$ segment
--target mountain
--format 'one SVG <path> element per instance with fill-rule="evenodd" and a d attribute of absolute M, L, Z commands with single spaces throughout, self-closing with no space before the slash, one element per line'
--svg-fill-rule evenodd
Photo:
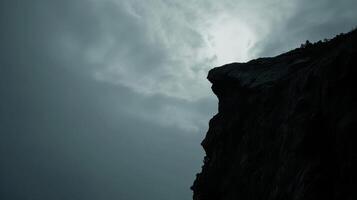
<path fill-rule="evenodd" d="M 356 90 L 357 74 L 357 29 L 346 34 L 341 34 L 330 40 L 319 41 L 313 44 L 309 42 L 294 50 L 272 58 L 260 58 L 244 63 L 233 63 L 212 69 L 208 75 L 208 79 L 212 84 L 212 89 L 219 101 L 218 112 L 209 122 L 209 129 L 202 145 L 206 153 L 202 170 L 198 175 L 192 187 L 195 200 L 310 200 L 323 199 L 348 200 L 357 199 L 357 108 Z"/>

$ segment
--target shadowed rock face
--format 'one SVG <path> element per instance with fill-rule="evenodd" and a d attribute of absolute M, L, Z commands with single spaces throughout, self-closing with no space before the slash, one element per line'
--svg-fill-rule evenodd
<path fill-rule="evenodd" d="M 357 30 L 347 34 L 338 36 L 330 41 L 311 44 L 273 58 L 261 58 L 245 63 L 234 63 L 212 69 L 207 77 L 212 84 L 212 89 L 219 99 L 219 112 L 210 120 L 209 129 L 202 145 L 206 152 L 202 171 L 197 177 L 192 188 L 195 200 L 304 200 L 326 199 L 347 200 L 357 199 L 357 116 L 356 108 L 357 100 L 355 96 L 357 77 Z"/>

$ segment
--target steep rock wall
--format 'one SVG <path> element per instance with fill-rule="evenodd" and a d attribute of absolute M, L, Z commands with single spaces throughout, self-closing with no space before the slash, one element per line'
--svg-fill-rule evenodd
<path fill-rule="evenodd" d="M 201 173 L 197 177 L 192 187 L 195 200 L 306 200 L 325 199 L 348 200 L 357 199 L 357 139 L 356 100 L 355 96 L 357 81 L 357 30 L 347 34 L 341 35 L 328 42 L 320 42 L 308 45 L 273 58 L 261 58 L 245 63 L 234 63 L 212 69 L 207 77 L 212 84 L 212 89 L 219 99 L 219 112 L 210 120 L 209 129 L 202 145 L 206 153 Z"/>

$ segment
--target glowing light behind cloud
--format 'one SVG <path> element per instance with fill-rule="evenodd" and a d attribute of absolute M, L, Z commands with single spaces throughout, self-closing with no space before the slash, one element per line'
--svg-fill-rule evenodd
<path fill-rule="evenodd" d="M 212 54 L 214 54 L 216 58 L 216 64 L 221 65 L 233 62 L 245 62 L 252 58 L 252 55 L 248 52 L 252 47 L 256 41 L 256 37 L 254 32 L 243 22 L 236 18 L 232 18 L 229 16 L 225 16 L 217 19 L 212 26 L 208 31 L 209 36 L 208 41 Z"/>

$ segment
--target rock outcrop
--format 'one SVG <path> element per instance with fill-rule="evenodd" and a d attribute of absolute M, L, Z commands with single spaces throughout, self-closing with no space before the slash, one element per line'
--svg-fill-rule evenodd
<path fill-rule="evenodd" d="M 357 100 L 355 96 L 357 79 L 357 31 L 355 30 L 347 34 L 340 35 L 329 41 L 310 44 L 273 58 L 261 58 L 245 63 L 234 63 L 212 69 L 207 77 L 212 84 L 212 89 L 219 99 L 218 113 L 209 121 L 209 129 L 202 145 L 206 153 L 201 173 L 197 177 L 192 188 L 194 192 L 194 200 L 314 200 L 318 199 L 353 200 L 357 199 L 357 127 L 356 108 Z"/>

